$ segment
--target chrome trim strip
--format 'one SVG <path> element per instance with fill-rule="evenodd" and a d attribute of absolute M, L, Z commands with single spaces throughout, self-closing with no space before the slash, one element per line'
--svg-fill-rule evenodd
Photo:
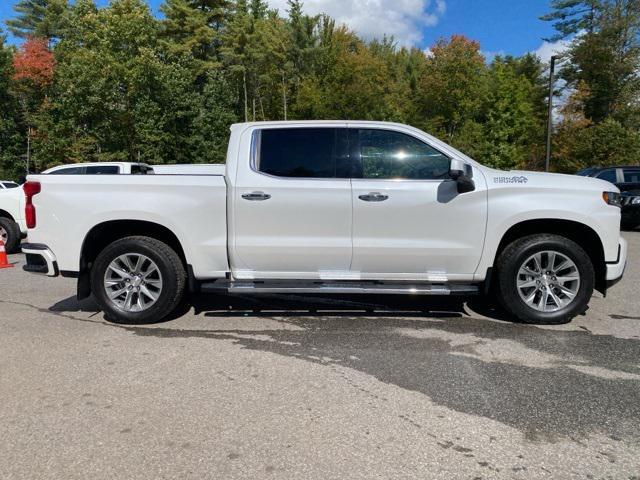
<path fill-rule="evenodd" d="M 232 286 L 228 288 L 228 292 L 235 293 L 303 293 L 316 294 L 320 293 L 341 294 L 402 294 L 425 295 L 451 295 L 451 290 L 445 287 L 429 288 L 420 288 L 416 287 L 410 288 L 392 288 L 352 287 L 335 287 L 329 286 L 307 287 L 270 287 L 248 286 Z"/>

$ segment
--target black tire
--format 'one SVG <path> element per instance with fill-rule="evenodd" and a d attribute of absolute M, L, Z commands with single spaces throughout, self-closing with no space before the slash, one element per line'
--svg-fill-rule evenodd
<path fill-rule="evenodd" d="M 508 245 L 499 256 L 496 264 L 497 270 L 497 297 L 504 308 L 522 322 L 533 324 L 562 324 L 570 322 L 574 317 L 585 312 L 594 289 L 595 275 L 592 261 L 583 248 L 574 242 L 564 237 L 550 234 L 540 234 L 521 238 Z M 528 258 L 536 253 L 546 250 L 559 252 L 573 261 L 580 275 L 580 283 L 574 299 L 565 307 L 553 312 L 543 312 L 531 307 L 523 300 L 518 292 L 517 279 L 519 269 Z"/>
<path fill-rule="evenodd" d="M 186 275 L 185 268 L 180 258 L 174 250 L 163 242 L 152 238 L 141 236 L 132 236 L 114 242 L 105 248 L 98 256 L 92 267 L 91 274 L 92 291 L 100 308 L 104 311 L 106 319 L 115 323 L 130 324 L 144 324 L 160 322 L 170 315 L 178 306 L 184 294 L 186 282 Z M 141 254 L 155 262 L 162 276 L 162 289 L 156 302 L 146 310 L 135 312 L 128 312 L 121 308 L 109 298 L 104 286 L 105 275 L 111 262 L 123 254 Z"/>
<path fill-rule="evenodd" d="M 0 217 L 0 227 L 6 232 L 7 236 L 7 240 L 5 244 L 5 248 L 7 253 L 15 253 L 19 251 L 19 249 L 21 238 L 21 232 L 18 224 L 12 220 L 8 218 L 4 217 Z"/>
<path fill-rule="evenodd" d="M 634 230 L 640 226 L 640 223 L 633 223 L 623 222 L 621 226 L 622 229 L 627 231 L 631 231 Z"/>

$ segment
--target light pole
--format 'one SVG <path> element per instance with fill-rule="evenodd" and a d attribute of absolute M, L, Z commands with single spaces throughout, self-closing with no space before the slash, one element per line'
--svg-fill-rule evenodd
<path fill-rule="evenodd" d="M 550 167 L 551 147 L 551 142 L 553 123 L 553 104 L 554 82 L 554 77 L 555 63 L 558 57 L 554 55 L 555 56 L 551 56 L 550 62 L 549 85 L 548 114 L 547 138 L 546 141 L 546 154 L 545 171 L 548 172 Z"/>

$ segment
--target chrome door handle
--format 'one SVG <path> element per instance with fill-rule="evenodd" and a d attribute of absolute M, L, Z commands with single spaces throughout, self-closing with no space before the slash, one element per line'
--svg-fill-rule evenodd
<path fill-rule="evenodd" d="M 267 194 L 263 192 L 254 192 L 250 193 L 241 195 L 243 199 L 251 201 L 262 201 L 267 200 L 271 198 L 271 195 Z"/>
<path fill-rule="evenodd" d="M 387 195 L 385 195 L 378 192 L 371 192 L 371 193 L 359 196 L 359 199 L 364 201 L 371 202 L 381 202 L 386 200 L 390 197 Z"/>

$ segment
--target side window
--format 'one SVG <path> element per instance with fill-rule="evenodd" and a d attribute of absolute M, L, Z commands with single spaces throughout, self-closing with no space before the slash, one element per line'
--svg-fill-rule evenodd
<path fill-rule="evenodd" d="M 346 129 L 326 128 L 287 128 L 285 129 L 265 129 L 258 132 L 258 143 L 259 147 L 256 160 L 256 168 L 263 173 L 281 177 L 304 178 L 348 178 L 348 161 L 346 135 Z"/>
<path fill-rule="evenodd" d="M 73 175 L 82 174 L 83 172 L 83 167 L 71 167 L 69 168 L 65 168 L 51 172 L 50 174 L 53 175 Z"/>
<path fill-rule="evenodd" d="M 597 175 L 597 178 L 607 181 L 611 183 L 617 183 L 616 170 L 614 169 L 609 169 L 602 172 Z"/>
<path fill-rule="evenodd" d="M 448 178 L 450 165 L 450 159 L 432 147 L 417 139 L 403 133 L 386 130 L 362 129 L 359 133 L 360 152 L 362 167 L 362 177 L 366 179 L 403 179 L 420 180 L 443 179 Z"/>
<path fill-rule="evenodd" d="M 640 183 L 640 169 L 624 169 L 624 182 L 627 183 Z"/>
<path fill-rule="evenodd" d="M 100 175 L 101 174 L 106 175 L 110 175 L 119 174 L 119 166 L 112 166 L 106 165 L 108 166 L 90 166 L 86 167 L 86 174 Z"/>

